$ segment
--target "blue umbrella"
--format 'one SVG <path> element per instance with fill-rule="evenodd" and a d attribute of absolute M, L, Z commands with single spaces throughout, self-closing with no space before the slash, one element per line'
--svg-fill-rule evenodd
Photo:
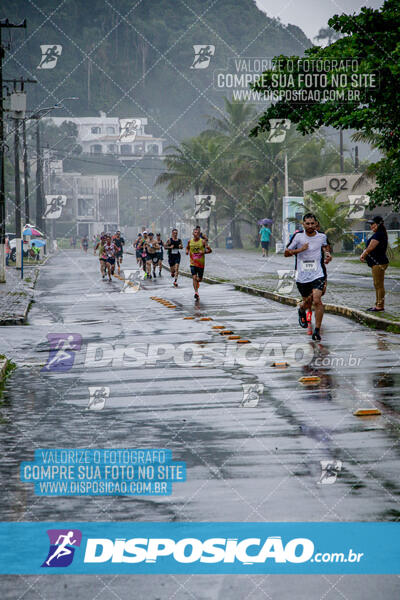
<path fill-rule="evenodd" d="M 41 247 L 46 245 L 46 241 L 44 240 L 39 239 L 35 239 L 32 243 L 37 247 Z"/>
<path fill-rule="evenodd" d="M 273 222 L 273 220 L 268 218 L 265 218 L 258 221 L 259 226 L 260 225 L 271 225 Z"/>

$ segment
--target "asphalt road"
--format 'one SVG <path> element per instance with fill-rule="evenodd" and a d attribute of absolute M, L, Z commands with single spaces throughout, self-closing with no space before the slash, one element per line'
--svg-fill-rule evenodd
<path fill-rule="evenodd" d="M 0 441 L 2 450 L 0 469 L 2 519 L 27 521 L 72 520 L 87 521 L 366 521 L 397 520 L 399 515 L 399 484 L 400 338 L 396 335 L 368 330 L 348 320 L 329 315 L 324 318 L 322 343 L 315 344 L 298 325 L 295 309 L 235 291 L 228 285 L 201 285 L 201 302 L 195 305 L 190 280 L 181 277 L 179 289 L 173 289 L 168 273 L 156 280 L 141 282 L 139 291 L 122 292 L 123 284 L 118 278 L 109 283 L 100 279 L 97 259 L 73 251 L 58 254 L 42 269 L 28 326 L 2 328 L 1 352 L 16 362 L 18 368 L 8 380 L 1 401 Z M 397 576 L 117 576 L 1 577 L 2 599 L 40 600 L 67 597 L 79 599 L 237 599 L 294 598 L 392 599 L 399 596 L 400 582 Z M 32 485 L 19 482 L 19 462 L 32 459 L 35 448 L 137 448 L 148 447 L 172 449 L 174 459 L 187 461 L 187 482 L 174 484 L 172 496 L 56 498 L 34 496 Z M 48 334 L 78 334 L 83 338 L 73 366 L 68 372 L 41 372 L 49 353 Z M 88 410 L 89 388 L 93 386 L 110 387 L 103 410 Z M 324 485 L 320 482 L 322 460 L 342 461 L 334 484 Z M 383 411 L 381 416 L 361 420 L 353 415 L 355 409 L 374 406 Z M 239 345 L 212 327 L 219 324 L 252 343 Z M 311 375 L 321 377 L 316 386 L 301 385 L 298 378 Z M 177 308 L 169 308 L 151 299 L 151 295 L 172 301 Z M 288 360 L 291 366 L 281 369 L 270 366 L 274 360 Z M 146 357 L 138 363 L 132 359 L 134 349 Z M 243 386 L 253 386 L 252 397 L 246 396 Z M 126 267 L 135 268 L 133 257 L 128 257 Z"/>

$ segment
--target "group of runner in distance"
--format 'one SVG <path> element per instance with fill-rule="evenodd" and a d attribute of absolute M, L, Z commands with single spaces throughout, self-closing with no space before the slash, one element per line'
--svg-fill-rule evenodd
<path fill-rule="evenodd" d="M 146 231 L 139 233 L 133 245 L 135 251 L 137 264 L 143 271 L 144 277 L 149 279 L 156 278 L 158 268 L 158 276 L 162 277 L 162 268 L 164 257 L 164 248 L 168 253 L 168 262 L 174 287 L 178 287 L 179 268 L 183 246 L 182 241 L 178 236 L 178 231 L 175 227 L 171 233 L 171 237 L 164 243 L 159 232 L 155 235 Z M 125 241 L 118 230 L 115 235 L 103 232 L 94 249 L 94 254 L 99 251 L 100 272 L 104 280 L 107 274 L 110 282 L 117 266 L 119 275 L 122 261 Z M 203 277 L 205 265 L 205 255 L 212 252 L 206 235 L 202 234 L 200 227 L 194 227 L 193 236 L 187 243 L 186 252 L 190 259 L 190 266 L 193 282 L 195 300 L 199 300 L 199 287 Z"/>
<path fill-rule="evenodd" d="M 326 235 L 319 231 L 319 224 L 315 215 L 308 213 L 303 216 L 303 228 L 295 231 L 285 249 L 285 257 L 295 256 L 296 283 L 302 299 L 298 309 L 299 323 L 302 328 L 307 328 L 314 341 L 321 341 L 320 331 L 324 310 L 322 298 L 326 290 L 327 280 L 326 264 L 332 260 L 330 245 Z M 169 239 L 164 243 L 159 233 L 155 234 L 146 231 L 139 233 L 133 244 L 138 266 L 143 270 L 144 278 L 151 279 L 161 275 L 165 249 L 168 253 L 168 261 L 174 286 L 178 287 L 179 269 L 183 247 L 182 241 L 178 236 L 178 230 L 173 228 Z M 113 237 L 110 233 L 102 233 L 99 241 L 95 246 L 94 253 L 99 250 L 100 271 L 103 279 L 108 275 L 110 282 L 117 266 L 119 275 L 122 262 L 125 241 L 118 230 Z M 193 230 L 193 236 L 186 245 L 186 253 L 190 259 L 190 268 L 192 276 L 195 300 L 199 300 L 199 285 L 203 278 L 205 263 L 205 255 L 212 252 L 207 237 L 201 233 L 201 228 L 197 225 Z M 311 325 L 312 305 L 315 312 L 315 327 L 313 331 Z"/>

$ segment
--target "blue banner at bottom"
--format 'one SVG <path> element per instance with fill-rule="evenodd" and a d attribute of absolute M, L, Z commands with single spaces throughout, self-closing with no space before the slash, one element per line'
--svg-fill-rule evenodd
<path fill-rule="evenodd" d="M 270 523 L 190 522 L 173 523 L 155 522 L 39 522 L 31 523 L 1 522 L 0 527 L 0 574 L 7 574 L 177 574 L 181 573 L 196 574 L 398 574 L 400 570 L 400 523 L 316 523 L 274 522 Z"/>

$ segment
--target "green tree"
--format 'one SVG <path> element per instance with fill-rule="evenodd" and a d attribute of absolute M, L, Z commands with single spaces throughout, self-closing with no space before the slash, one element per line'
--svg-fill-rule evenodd
<path fill-rule="evenodd" d="M 226 165 L 225 158 L 225 147 L 220 138 L 210 137 L 207 133 L 197 137 L 186 140 L 179 146 L 172 146 L 166 149 L 170 152 L 165 159 L 166 170 L 159 175 L 156 181 L 156 185 L 167 184 L 167 190 L 169 194 L 176 193 L 182 195 L 188 192 L 194 192 L 194 194 L 215 194 L 219 203 L 223 197 L 230 196 L 224 185 Z M 214 234 L 217 229 L 216 215 L 214 210 Z M 210 223 L 208 219 L 207 230 L 209 231 Z"/>
<path fill-rule="evenodd" d="M 363 7 L 358 15 L 335 15 L 329 22 L 329 26 L 343 36 L 326 48 L 314 47 L 305 51 L 305 57 L 295 56 L 278 56 L 280 75 L 292 76 L 292 92 L 312 92 L 300 101 L 293 96 L 283 96 L 270 106 L 251 133 L 255 135 L 270 128 L 269 118 L 287 118 L 297 125 L 297 129 L 304 134 L 313 132 L 323 125 L 360 131 L 366 135 L 377 134 L 377 146 L 385 155 L 375 166 L 377 188 L 369 192 L 372 207 L 379 205 L 391 205 L 397 210 L 400 206 L 400 112 L 398 108 L 400 101 L 400 5 L 398 0 L 386 0 L 380 10 Z M 278 94 L 287 90 L 288 80 L 276 79 L 276 70 L 265 71 L 262 79 L 253 86 L 256 91 Z M 326 76 L 326 82 L 321 76 L 314 78 L 310 89 L 304 77 L 309 70 L 311 61 L 324 61 L 328 69 L 321 75 Z M 332 60 L 358 60 L 351 73 L 344 63 L 334 68 Z M 345 99 L 336 97 L 322 99 L 325 89 L 342 92 Z M 362 78 L 355 97 L 354 92 L 352 74 Z M 339 74 L 348 75 L 338 83 L 334 76 Z"/>

